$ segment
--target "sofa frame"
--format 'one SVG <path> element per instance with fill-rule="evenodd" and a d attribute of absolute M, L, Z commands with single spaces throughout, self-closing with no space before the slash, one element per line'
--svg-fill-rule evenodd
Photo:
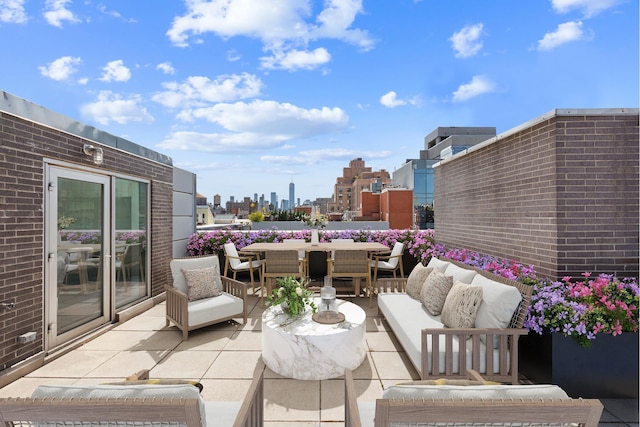
<path fill-rule="evenodd" d="M 192 398 L 55 398 L 0 398 L 0 426 L 25 426 L 40 422 L 45 423 L 123 423 L 123 427 L 132 426 L 136 423 L 176 423 L 190 427 L 202 427 L 201 416 L 198 399 Z M 260 359 L 256 366 L 253 379 L 233 423 L 233 427 L 261 427 L 264 421 L 264 364 Z M 145 379 L 145 370 L 136 375 L 136 379 Z M 163 387 L 157 385 L 151 387 Z"/>
<path fill-rule="evenodd" d="M 445 378 L 466 378 L 468 369 L 480 370 L 481 349 L 480 342 L 481 338 L 487 342 L 492 342 L 497 336 L 498 344 L 498 355 L 499 372 L 482 374 L 488 381 L 518 383 L 518 343 L 519 337 L 528 334 L 528 330 L 523 328 L 524 321 L 531 301 L 532 287 L 523 283 L 496 275 L 453 260 L 441 258 L 446 261 L 465 269 L 472 270 L 490 279 L 503 284 L 516 287 L 522 296 L 522 300 L 514 313 L 508 328 L 498 329 L 470 328 L 426 328 L 421 330 L 421 365 L 416 367 L 419 371 L 422 379 Z M 405 293 L 407 278 L 384 278 L 378 280 L 375 284 L 377 294 L 392 292 Z M 486 366 L 493 366 L 494 360 L 493 346 L 486 344 L 485 349 Z M 454 354 L 453 347 L 454 338 L 457 338 L 459 347 L 458 358 L 459 372 L 454 372 L 453 365 Z M 472 348 L 472 365 L 467 367 L 466 359 L 467 339 L 471 338 Z M 445 353 L 445 361 L 444 372 L 440 373 L 441 367 L 439 357 L 440 351 Z M 445 339 L 445 348 L 440 348 L 439 340 L 442 335 Z M 432 352 L 428 351 L 428 340 L 431 340 Z M 431 362 L 431 370 L 429 370 L 429 358 Z"/>
<path fill-rule="evenodd" d="M 583 427 L 597 427 L 603 410 L 603 404 L 598 399 L 532 399 L 376 399 L 374 427 L 387 427 L 393 424 L 409 425 L 413 423 L 436 425 L 457 425 L 462 424 L 485 425 L 489 424 L 506 425 L 512 424 L 521 425 L 528 423 L 575 425 Z M 353 376 L 351 370 L 345 370 L 345 427 L 361 427 L 362 423 Z"/>

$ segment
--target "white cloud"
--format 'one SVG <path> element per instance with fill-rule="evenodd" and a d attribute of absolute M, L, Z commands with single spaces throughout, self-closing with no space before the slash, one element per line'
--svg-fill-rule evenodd
<path fill-rule="evenodd" d="M 410 104 L 413 105 L 417 105 L 420 103 L 419 98 L 416 97 L 404 100 L 397 98 L 397 92 L 393 91 L 388 92 L 380 98 L 380 103 L 386 107 L 393 108 Z"/>
<path fill-rule="evenodd" d="M 312 51 L 300 50 L 290 50 L 286 52 L 274 51 L 272 56 L 260 58 L 263 68 L 270 69 L 282 69 L 292 71 L 300 69 L 312 70 L 329 62 L 332 57 L 327 50 L 323 48 L 318 48 Z"/>
<path fill-rule="evenodd" d="M 466 26 L 458 32 L 454 33 L 448 40 L 451 41 L 453 49 L 456 50 L 455 57 L 460 58 L 465 58 L 470 57 L 478 53 L 483 46 L 482 41 L 479 40 L 482 35 L 483 23 Z"/>
<path fill-rule="evenodd" d="M 235 50 L 232 49 L 232 50 L 227 51 L 227 56 L 226 54 L 227 61 L 231 62 L 235 62 L 241 59 L 241 57 L 240 53 Z"/>
<path fill-rule="evenodd" d="M 109 82 L 113 81 L 124 82 L 128 81 L 131 77 L 131 73 L 129 68 L 125 66 L 123 60 L 115 60 L 107 63 L 107 64 L 103 69 L 103 74 L 99 79 L 100 81 Z"/>
<path fill-rule="evenodd" d="M 156 69 L 163 71 L 164 74 L 168 74 L 172 75 L 176 73 L 174 68 L 170 62 L 165 62 L 158 64 L 156 67 Z"/>
<path fill-rule="evenodd" d="M 154 101 L 171 108 L 185 108 L 195 106 L 204 106 L 210 103 L 214 103 L 254 97 L 260 95 L 263 85 L 261 80 L 254 75 L 243 73 L 244 74 L 218 76 L 215 81 L 203 76 L 190 76 L 184 83 L 172 82 L 166 82 L 162 84 L 165 90 L 156 94 L 152 97 Z"/>
<path fill-rule="evenodd" d="M 589 18 L 598 14 L 603 11 L 621 3 L 621 0 L 551 0 L 553 9 L 558 13 L 562 14 L 567 13 L 573 10 L 581 10 L 585 18 Z"/>
<path fill-rule="evenodd" d="M 582 23 L 581 21 L 572 21 L 560 24 L 559 24 L 555 32 L 546 33 L 542 39 L 538 41 L 538 50 L 543 51 L 551 50 L 563 44 L 574 41 L 579 40 L 583 38 Z"/>
<path fill-rule="evenodd" d="M 9 23 L 23 23 L 27 22 L 28 18 L 26 12 L 24 8 L 24 0 L 0 0 L 0 22 Z"/>
<path fill-rule="evenodd" d="M 462 102 L 483 94 L 493 92 L 495 89 L 495 84 L 487 78 L 480 75 L 478 75 L 473 77 L 470 83 L 460 85 L 453 95 L 452 102 Z"/>
<path fill-rule="evenodd" d="M 265 51 L 273 53 L 268 57 L 262 58 L 264 68 L 301 69 L 310 69 L 328 61 L 331 57 L 323 47 L 310 52 L 306 48 L 310 41 L 322 39 L 337 39 L 356 46 L 365 51 L 373 48 L 374 42 L 366 31 L 351 27 L 358 13 L 363 13 L 362 0 L 328 0 L 324 2 L 324 7 L 315 17 L 309 0 L 292 1 L 288 0 L 191 0 L 187 2 L 188 10 L 184 15 L 175 17 L 170 28 L 166 34 L 174 45 L 187 46 L 192 37 L 207 33 L 213 33 L 224 39 L 239 36 L 255 38 L 262 41 Z"/>
<path fill-rule="evenodd" d="M 321 11 L 316 20 L 320 25 L 314 26 L 310 33 L 312 39 L 327 38 L 331 38 L 338 39 L 357 46 L 366 51 L 373 48 L 374 42 L 370 37 L 366 30 L 356 29 L 350 29 L 351 25 L 359 13 L 363 13 L 362 0 L 329 0 L 324 2 L 326 7 Z"/>
<path fill-rule="evenodd" d="M 82 59 L 78 57 L 64 56 L 53 61 L 46 66 L 42 66 L 38 67 L 40 71 L 41 75 L 45 76 L 57 81 L 64 81 L 69 79 L 77 70 L 76 66 L 82 63 Z"/>
<path fill-rule="evenodd" d="M 89 117 L 102 125 L 107 125 L 113 122 L 123 125 L 134 122 L 152 123 L 154 119 L 141 104 L 141 97 L 138 95 L 133 95 L 126 99 L 110 91 L 101 91 L 94 102 L 86 104 L 81 107 L 81 113 L 86 116 Z"/>
<path fill-rule="evenodd" d="M 310 150 L 305 150 L 300 152 L 300 155 L 305 157 L 323 160 L 351 160 L 356 157 L 360 157 L 369 159 L 378 158 L 385 158 L 392 155 L 393 151 L 389 150 L 373 151 L 366 151 L 341 148 L 326 148 L 328 149 Z"/>
<path fill-rule="evenodd" d="M 49 24 L 56 27 L 61 28 L 64 21 L 76 23 L 81 21 L 75 16 L 73 12 L 66 8 L 67 3 L 71 3 L 71 0 L 46 0 L 45 5 L 45 11 L 43 15 Z"/>
<path fill-rule="evenodd" d="M 292 140 L 312 137 L 324 134 L 342 131 L 348 125 L 348 117 L 344 111 L 338 108 L 323 107 L 318 109 L 304 109 L 291 104 L 268 101 L 255 100 L 250 103 L 239 102 L 232 104 L 223 103 L 210 107 L 191 110 L 182 112 L 178 117 L 184 120 L 202 119 L 221 126 L 227 132 L 219 133 L 175 132 L 159 146 L 164 149 L 173 149 L 221 152 L 242 151 L 280 147 Z"/>

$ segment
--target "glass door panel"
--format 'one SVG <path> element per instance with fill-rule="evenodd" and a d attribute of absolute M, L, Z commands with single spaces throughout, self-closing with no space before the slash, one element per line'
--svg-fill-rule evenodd
<path fill-rule="evenodd" d="M 148 292 L 146 268 L 147 242 L 147 226 L 148 184 L 141 182 L 120 178 L 115 178 L 115 250 L 114 254 L 115 260 L 115 297 L 116 309 L 147 296 Z"/>
<path fill-rule="evenodd" d="M 108 235 L 108 223 L 105 219 L 108 205 L 108 178 L 84 173 L 56 168 L 52 168 L 50 175 L 50 214 L 53 218 L 50 235 L 50 248 L 55 247 L 55 255 L 50 253 L 49 259 L 55 259 L 56 264 L 50 275 L 49 285 L 48 318 L 49 348 L 62 343 L 89 330 L 106 321 L 108 317 L 108 295 L 104 287 L 105 279 L 109 277 L 109 273 L 105 268 L 105 256 L 108 252 L 109 242 L 104 237 Z"/>

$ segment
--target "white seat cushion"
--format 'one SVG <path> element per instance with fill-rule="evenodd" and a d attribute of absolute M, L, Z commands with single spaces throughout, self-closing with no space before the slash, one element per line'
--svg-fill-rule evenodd
<path fill-rule="evenodd" d="M 547 399 L 551 398 L 556 399 L 564 399 L 568 398 L 566 392 L 556 385 L 550 385 L 546 384 L 540 385 L 470 385 L 466 386 L 456 385 L 418 385 L 404 384 L 402 385 L 395 385 L 388 388 L 383 392 L 383 398 L 391 398 L 400 399 L 404 398 L 413 399 Z"/>
<path fill-rule="evenodd" d="M 211 298 L 192 301 L 188 303 L 189 321 L 189 327 L 211 322 L 220 319 L 226 318 L 243 312 L 243 300 L 227 293 L 223 292 L 219 296 Z"/>

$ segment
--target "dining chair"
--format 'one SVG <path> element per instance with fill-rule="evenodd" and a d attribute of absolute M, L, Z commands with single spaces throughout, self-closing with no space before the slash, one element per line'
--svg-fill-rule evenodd
<path fill-rule="evenodd" d="M 354 243 L 354 239 L 350 238 L 336 238 L 331 240 L 331 243 Z M 331 253 L 331 257 L 333 260 L 335 251 L 336 250 L 332 250 Z"/>
<path fill-rule="evenodd" d="M 272 284 L 276 278 L 291 276 L 300 278 L 302 280 L 304 277 L 303 269 L 299 261 L 298 252 L 297 250 L 272 250 L 265 252 L 265 259 L 264 259 L 262 276 L 265 283 L 266 291 L 267 295 L 271 295 L 272 289 Z M 263 297 L 261 293 L 261 301 L 263 304 Z"/>
<path fill-rule="evenodd" d="M 246 254 L 240 255 L 237 250 L 236 246 L 233 242 L 224 243 L 225 261 L 225 266 L 223 276 L 227 276 L 229 271 L 233 272 L 233 279 L 236 280 L 237 272 L 249 272 L 250 280 L 253 294 L 255 295 L 254 272 L 258 272 L 259 277 L 260 291 L 262 296 L 263 284 L 262 270 L 263 260 L 259 259 L 259 254 Z"/>
<path fill-rule="evenodd" d="M 354 295 L 359 296 L 361 287 L 359 282 L 364 278 L 366 282 L 366 290 L 370 289 L 370 259 L 366 251 L 358 250 L 344 250 L 336 249 L 333 258 L 328 258 L 327 275 L 333 278 L 348 278 L 352 280 L 353 288 L 348 288 L 336 286 L 334 281 L 334 287 L 339 290 L 344 289 L 349 290 L 353 289 Z"/>
<path fill-rule="evenodd" d="M 400 271 L 400 277 L 404 278 L 402 258 L 404 249 L 404 243 L 400 242 L 396 242 L 390 254 L 374 254 L 371 261 L 371 267 L 373 270 L 373 283 L 375 284 L 377 280 L 379 271 L 383 271 L 392 273 L 394 278 L 396 278 L 396 271 Z"/>
<path fill-rule="evenodd" d="M 306 250 L 298 250 L 298 258 L 300 263 L 303 270 L 303 276 L 308 276 L 308 255 Z M 306 242 L 305 239 L 283 239 L 282 243 L 288 244 L 291 243 L 300 243 L 304 244 Z"/>

